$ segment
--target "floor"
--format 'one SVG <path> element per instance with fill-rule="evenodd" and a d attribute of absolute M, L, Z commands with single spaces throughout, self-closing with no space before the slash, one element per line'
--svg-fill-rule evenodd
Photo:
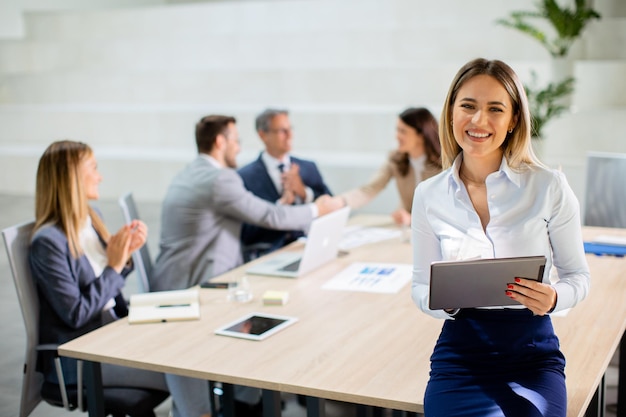
<path fill-rule="evenodd" d="M 0 417 L 17 417 L 19 410 L 22 365 L 24 353 L 25 337 L 21 314 L 3 244 L 0 256 L 0 317 L 4 318 L 2 325 L 3 336 L 0 340 L 0 349 L 3 353 L 0 357 Z M 32 219 L 34 210 L 34 199 L 30 197 L 4 195 L 0 195 L 0 229 Z M 150 229 L 148 243 L 152 256 L 156 256 L 159 231 L 160 208 L 158 204 L 138 202 L 139 213 Z M 101 210 L 109 228 L 113 231 L 120 227 L 123 222 L 122 215 L 116 201 L 100 201 L 97 205 Z M 616 403 L 617 370 L 615 357 L 607 373 L 607 417 L 615 417 L 615 411 L 610 405 Z M 357 415 L 357 410 L 353 405 L 328 401 L 326 407 L 326 417 L 351 417 Z M 81 414 L 77 412 L 70 412 L 41 403 L 30 416 L 37 417 L 55 417 Z M 302 417 L 306 415 L 305 409 L 298 404 L 293 395 L 284 395 L 285 406 L 283 417 Z M 168 417 L 170 402 L 166 401 L 156 411 L 158 417 Z M 126 291 L 130 293 L 137 291 L 137 284 L 132 275 L 128 280 Z"/>

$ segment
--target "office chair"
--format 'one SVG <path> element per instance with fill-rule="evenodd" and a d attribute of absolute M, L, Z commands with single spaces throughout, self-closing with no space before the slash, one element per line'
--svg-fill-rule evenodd
<path fill-rule="evenodd" d="M 28 417 L 42 400 L 54 406 L 61 406 L 69 410 L 79 409 L 85 412 L 86 408 L 83 390 L 73 386 L 65 386 L 60 358 L 54 360 L 60 384 L 56 384 L 44 381 L 43 375 L 36 370 L 38 351 L 57 351 L 57 345 L 51 344 L 39 345 L 39 301 L 36 286 L 31 275 L 28 259 L 28 251 L 34 224 L 32 221 L 3 229 L 2 234 L 26 330 L 26 348 L 19 417 Z M 121 387 L 117 388 L 105 387 L 103 392 L 106 413 L 116 416 L 153 417 L 155 408 L 169 396 L 168 392 L 149 389 Z M 79 361 L 78 381 L 82 380 L 82 362 Z"/>
<path fill-rule="evenodd" d="M 590 226 L 626 228 L 626 196 L 623 192 L 626 188 L 626 154 L 593 152 L 587 155 L 586 166 L 586 180 L 584 210 L 584 225 Z"/>
<path fill-rule="evenodd" d="M 152 273 L 152 261 L 147 243 L 146 243 L 139 250 L 132 254 L 133 261 L 135 270 L 138 276 L 138 280 L 140 285 L 140 292 L 149 292 L 149 278 Z M 125 222 L 129 223 L 133 220 L 141 220 L 131 191 L 119 198 L 118 202 L 123 214 Z"/>

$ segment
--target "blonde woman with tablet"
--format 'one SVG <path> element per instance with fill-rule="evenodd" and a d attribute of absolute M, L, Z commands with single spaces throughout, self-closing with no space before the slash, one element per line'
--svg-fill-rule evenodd
<path fill-rule="evenodd" d="M 412 211 L 412 229 L 414 260 L 412 295 L 415 302 L 426 314 L 445 320 L 431 359 L 431 372 L 424 399 L 425 417 L 481 416 L 532 417 L 564 417 L 566 413 L 565 359 L 559 349 L 559 341 L 553 329 L 549 313 L 573 307 L 588 295 L 590 276 L 584 253 L 578 203 L 563 174 L 542 165 L 533 154 L 530 139 L 530 117 L 527 98 L 521 81 L 512 69 L 502 61 L 477 59 L 467 63 L 459 70 L 450 87 L 440 121 L 443 173 L 417 185 Z M 503 284 L 502 290 L 517 305 L 503 307 L 430 310 L 428 306 L 430 265 L 432 261 L 531 256 L 542 255 L 546 258 L 545 273 L 540 281 L 518 278 L 509 284 Z M 552 284 L 548 274 L 554 264 L 559 279 Z"/>

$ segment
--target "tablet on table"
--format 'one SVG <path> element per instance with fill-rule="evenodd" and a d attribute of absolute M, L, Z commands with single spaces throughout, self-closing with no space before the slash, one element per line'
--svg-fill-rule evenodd
<path fill-rule="evenodd" d="M 243 317 L 216 329 L 215 334 L 236 337 L 253 340 L 262 340 L 296 322 L 297 318 L 293 317 L 276 315 L 263 313 L 251 313 Z"/>

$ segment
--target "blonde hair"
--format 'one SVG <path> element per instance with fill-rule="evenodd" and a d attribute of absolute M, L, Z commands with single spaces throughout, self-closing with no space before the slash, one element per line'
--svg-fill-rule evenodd
<path fill-rule="evenodd" d="M 487 60 L 480 57 L 465 64 L 457 73 L 452 82 L 443 107 L 439 129 L 439 134 L 441 139 L 442 157 L 442 165 L 444 169 L 451 167 L 456 157 L 462 150 L 455 139 L 452 124 L 452 114 L 455 101 L 459 90 L 466 81 L 478 75 L 488 75 L 499 81 L 509 94 L 513 108 L 513 118 L 517 120 L 512 132 L 508 134 L 502 145 L 503 153 L 510 167 L 516 170 L 520 170 L 525 166 L 543 166 L 533 151 L 531 141 L 531 131 L 530 114 L 527 97 L 522 83 L 513 69 L 503 62 L 498 60 Z"/>
<path fill-rule="evenodd" d="M 95 230 L 106 243 L 110 235 L 101 218 L 89 204 L 86 197 L 80 172 L 81 163 L 93 155 L 92 149 L 87 145 L 81 142 L 63 140 L 52 143 L 45 151 L 39 161 L 36 179 L 35 208 L 35 231 L 47 224 L 53 224 L 59 226 L 67 236 L 70 253 L 76 258 L 82 255 L 83 251 L 79 241 L 79 233 L 89 215 Z"/>

